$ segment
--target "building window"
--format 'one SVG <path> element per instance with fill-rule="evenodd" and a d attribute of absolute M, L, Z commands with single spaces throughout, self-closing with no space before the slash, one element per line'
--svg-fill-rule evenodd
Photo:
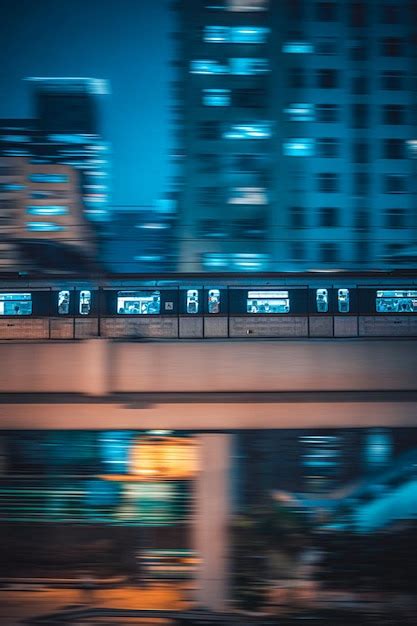
<path fill-rule="evenodd" d="M 60 232 L 66 230 L 66 227 L 52 222 L 26 222 L 26 229 L 31 232 Z"/>
<path fill-rule="evenodd" d="M 314 140 L 309 138 L 299 138 L 295 139 L 290 139 L 283 144 L 283 153 L 285 156 L 302 157 L 308 157 L 314 155 Z"/>
<path fill-rule="evenodd" d="M 367 0 L 364 2 L 355 2 L 350 5 L 350 25 L 355 28 L 365 27 L 367 24 Z"/>
<path fill-rule="evenodd" d="M 393 3 L 388 4 L 383 4 L 380 8 L 380 15 L 381 23 L 389 25 L 396 24 L 400 23 L 401 19 L 401 7 Z"/>
<path fill-rule="evenodd" d="M 339 259 L 338 250 L 337 245 L 333 243 L 321 243 L 320 246 L 320 258 L 321 262 L 326 263 L 337 263 Z"/>
<path fill-rule="evenodd" d="M 316 289 L 316 311 L 319 313 L 327 313 L 329 309 L 328 298 L 328 289 L 322 289 L 324 288 L 320 289 Z"/>
<path fill-rule="evenodd" d="M 230 105 L 230 89 L 203 89 L 203 105 L 208 106 L 219 106 L 221 107 Z"/>
<path fill-rule="evenodd" d="M 406 177 L 402 175 L 393 174 L 391 175 L 384 175 L 384 193 L 406 193 L 407 191 L 406 181 Z"/>
<path fill-rule="evenodd" d="M 314 47 L 311 42 L 303 41 L 288 41 L 283 44 L 282 48 L 282 52 L 289 54 L 310 54 L 314 52 Z"/>
<path fill-rule="evenodd" d="M 406 209 L 402 208 L 389 208 L 384 211 L 384 215 L 385 227 L 389 229 L 401 229 L 406 228 L 407 216 Z"/>
<path fill-rule="evenodd" d="M 226 43 L 249 44 L 261 44 L 266 42 L 270 29 L 266 27 L 256 26 L 206 26 L 204 30 L 204 41 L 211 43 Z"/>
<path fill-rule="evenodd" d="M 304 68 L 291 68 L 289 71 L 288 78 L 289 88 L 303 88 L 307 86 L 306 75 Z"/>
<path fill-rule="evenodd" d="M 339 179 L 337 173 L 319 173 L 318 176 L 318 188 L 319 192 L 330 193 L 334 193 L 339 191 Z"/>
<path fill-rule="evenodd" d="M 336 207 L 321 207 L 320 211 L 319 225 L 322 227 L 338 227 L 338 216 L 339 212 Z"/>
<path fill-rule="evenodd" d="M 256 314 L 270 314 L 289 313 L 290 309 L 289 291 L 278 291 L 266 290 L 264 291 L 248 291 L 247 298 L 247 313 Z"/>
<path fill-rule="evenodd" d="M 333 55 L 338 54 L 339 50 L 339 40 L 335 37 L 324 37 L 316 40 L 315 48 L 316 54 L 325 55 Z"/>
<path fill-rule="evenodd" d="M 120 314 L 136 315 L 159 314 L 160 310 L 161 296 L 160 291 L 117 291 L 117 313 Z"/>
<path fill-rule="evenodd" d="M 70 299 L 70 292 L 67 290 L 61 290 L 58 294 L 58 314 L 61 315 L 68 315 L 69 313 Z"/>
<path fill-rule="evenodd" d="M 197 202 L 199 206 L 215 207 L 223 204 L 225 198 L 223 197 L 225 196 L 223 188 L 219 186 L 205 186 L 198 189 L 197 198 Z"/>
<path fill-rule="evenodd" d="M 394 57 L 398 57 L 403 55 L 404 51 L 404 40 L 400 38 L 394 37 L 386 37 L 381 40 L 381 53 L 383 56 Z"/>
<path fill-rule="evenodd" d="M 395 91 L 404 89 L 405 81 L 406 76 L 404 72 L 397 70 L 391 70 L 387 71 L 383 71 L 381 74 L 381 88 L 385 90 L 390 90 Z"/>
<path fill-rule="evenodd" d="M 59 174 L 41 173 L 36 174 L 32 174 L 28 177 L 31 182 L 40 183 L 67 183 L 69 179 L 68 175 Z"/>
<path fill-rule="evenodd" d="M 216 140 L 220 138 L 220 122 L 216 120 L 217 121 L 210 120 L 202 121 L 199 125 L 199 138 L 202 140 Z"/>
<path fill-rule="evenodd" d="M 223 138 L 228 139 L 253 139 L 257 140 L 262 139 L 269 139 L 272 135 L 271 122 L 257 122 L 259 123 L 245 124 L 232 124 L 223 133 Z"/>
<path fill-rule="evenodd" d="M 191 60 L 191 67 L 190 69 L 191 73 L 198 74 L 208 75 L 215 74 L 225 74 L 229 73 L 229 69 L 227 65 L 214 60 L 201 59 Z"/>
<path fill-rule="evenodd" d="M 261 216 L 257 218 L 249 218 L 236 220 L 234 227 L 234 235 L 238 240 L 257 239 L 262 239 L 265 235 L 266 229 L 265 220 Z"/>
<path fill-rule="evenodd" d="M 79 313 L 82 315 L 87 315 L 90 313 L 91 309 L 91 291 L 87 290 L 84 290 L 80 292 L 79 299 Z"/>
<path fill-rule="evenodd" d="M 341 313 L 349 313 L 350 309 L 350 298 L 349 289 L 338 289 L 338 312 Z"/>
<path fill-rule="evenodd" d="M 369 163 L 369 147 L 368 143 L 364 142 L 354 142 L 352 148 L 352 161 L 355 163 Z"/>
<path fill-rule="evenodd" d="M 350 53 L 351 59 L 354 61 L 363 61 L 367 59 L 369 55 L 370 49 L 370 43 L 369 39 L 362 38 L 356 39 L 351 42 Z"/>
<path fill-rule="evenodd" d="M 220 313 L 220 301 L 221 303 L 220 297 L 221 299 L 220 290 L 218 289 L 210 289 L 208 292 L 208 313 L 211 314 L 216 314 Z"/>
<path fill-rule="evenodd" d="M 390 125 L 398 125 L 405 124 L 406 112 L 406 107 L 403 105 L 383 105 L 383 123 Z"/>
<path fill-rule="evenodd" d="M 303 241 L 294 241 L 290 242 L 290 258 L 294 261 L 301 261 L 305 260 L 305 242 Z"/>
<path fill-rule="evenodd" d="M 352 93 L 356 95 L 360 95 L 367 94 L 369 90 L 369 80 L 368 76 L 362 74 L 352 77 L 352 83 L 351 87 Z"/>
<path fill-rule="evenodd" d="M 315 117 L 315 112 L 314 105 L 310 103 L 290 103 L 285 111 L 291 121 L 301 122 L 308 121 L 314 121 Z"/>
<path fill-rule="evenodd" d="M 248 88 L 244 89 L 237 89 L 233 90 L 232 95 L 233 106 L 239 108 L 252 108 L 257 109 L 266 107 L 268 101 L 265 89 L 257 88 Z"/>
<path fill-rule="evenodd" d="M 230 196 L 228 200 L 228 204 L 232 204 L 257 205 L 264 205 L 268 203 L 267 193 L 265 188 L 259 187 L 232 187 Z"/>
<path fill-rule="evenodd" d="M 355 230 L 361 232 L 363 232 L 368 231 L 370 226 L 369 213 L 366 209 L 360 209 L 356 212 L 355 219 Z"/>
<path fill-rule="evenodd" d="M 383 140 L 383 159 L 401 159 L 405 158 L 405 142 L 401 139 L 392 138 Z"/>
<path fill-rule="evenodd" d="M 206 5 L 206 8 L 209 9 L 221 10 L 233 12 L 253 12 L 266 11 L 268 7 L 269 0 L 214 0 Z"/>
<path fill-rule="evenodd" d="M 368 194 L 369 192 L 370 178 L 368 172 L 355 172 L 353 176 L 353 194 L 356 196 L 363 196 Z"/>
<path fill-rule="evenodd" d="M 352 105 L 352 128 L 368 128 L 368 123 L 369 109 L 368 105 L 360 103 L 356 103 Z"/>
<path fill-rule="evenodd" d="M 339 74 L 338 70 L 332 69 L 318 69 L 317 72 L 317 86 L 320 88 L 337 88 L 339 85 Z"/>
<path fill-rule="evenodd" d="M 68 214 L 69 211 L 67 206 L 52 205 L 47 206 L 29 206 L 26 208 L 26 212 L 31 215 L 47 216 L 64 215 Z"/>
<path fill-rule="evenodd" d="M 379 313 L 417 312 L 417 290 L 389 290 L 379 291 L 378 289 L 376 296 L 376 311 Z"/>
<path fill-rule="evenodd" d="M 338 5 L 334 2 L 316 2 L 316 19 L 319 21 L 328 22 L 332 22 L 337 21 L 338 17 L 337 13 Z"/>
<path fill-rule="evenodd" d="M 339 106 L 334 104 L 319 104 L 316 106 L 317 116 L 317 120 L 320 122 L 337 122 L 339 119 Z"/>
<path fill-rule="evenodd" d="M 224 239 L 228 234 L 226 231 L 224 224 L 221 220 L 211 219 L 203 219 L 199 221 L 198 232 L 198 237 L 217 239 Z"/>
<path fill-rule="evenodd" d="M 331 158 L 338 157 L 339 155 L 340 144 L 338 139 L 331 137 L 324 137 L 316 140 L 317 146 L 318 155 L 323 158 Z"/>
<path fill-rule="evenodd" d="M 0 293 L 0 315 L 8 315 L 12 316 L 21 315 L 32 315 L 32 293 Z"/>
<path fill-rule="evenodd" d="M 230 58 L 230 73 L 233 75 L 253 75 L 264 74 L 269 71 L 269 64 L 267 59 L 261 58 Z"/>
<path fill-rule="evenodd" d="M 305 207 L 299 206 L 289 207 L 290 223 L 291 227 L 295 229 L 300 229 L 306 227 L 306 212 Z"/>
<path fill-rule="evenodd" d="M 417 159 L 417 139 L 411 139 L 406 141 L 407 153 L 408 157 L 413 159 Z"/>
<path fill-rule="evenodd" d="M 199 297 L 198 290 L 194 289 L 188 289 L 186 293 L 186 312 L 189 314 L 197 314 L 199 309 Z"/>

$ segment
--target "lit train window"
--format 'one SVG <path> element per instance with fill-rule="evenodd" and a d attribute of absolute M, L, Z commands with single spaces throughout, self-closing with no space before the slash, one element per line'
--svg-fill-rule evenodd
<path fill-rule="evenodd" d="M 84 290 L 80 292 L 79 304 L 79 313 L 82 315 L 87 315 L 90 313 L 91 307 L 91 292 L 87 290 Z"/>
<path fill-rule="evenodd" d="M 338 292 L 338 311 L 341 313 L 349 313 L 350 309 L 350 300 L 349 289 L 339 289 Z"/>
<path fill-rule="evenodd" d="M 66 315 L 69 314 L 70 296 L 70 292 L 67 290 L 61 290 L 58 294 L 58 314 L 62 315 Z"/>
<path fill-rule="evenodd" d="M 159 291 L 119 291 L 117 295 L 117 313 L 120 314 L 136 315 L 159 314 L 160 310 L 161 297 Z"/>
<path fill-rule="evenodd" d="M 199 304 L 198 299 L 198 290 L 193 289 L 189 289 L 188 291 L 187 289 L 187 298 L 186 309 L 187 313 L 191 314 L 195 314 L 198 313 Z"/>
<path fill-rule="evenodd" d="M 326 289 L 317 289 L 316 292 L 316 306 L 317 312 L 322 313 L 327 313 L 329 309 L 328 302 L 328 290 Z"/>
<path fill-rule="evenodd" d="M 32 293 L 0 293 L 0 315 L 32 315 Z"/>
<path fill-rule="evenodd" d="M 290 309 L 289 295 L 288 291 L 249 291 L 247 299 L 247 312 L 250 313 L 268 314 L 285 313 L 289 313 Z"/>
<path fill-rule="evenodd" d="M 376 311 L 379 313 L 396 313 L 417 312 L 417 290 L 390 290 L 386 291 L 377 291 L 376 304 Z"/>
<path fill-rule="evenodd" d="M 215 314 L 220 312 L 220 290 L 218 289 L 211 289 L 208 293 L 208 313 L 211 314 Z"/>

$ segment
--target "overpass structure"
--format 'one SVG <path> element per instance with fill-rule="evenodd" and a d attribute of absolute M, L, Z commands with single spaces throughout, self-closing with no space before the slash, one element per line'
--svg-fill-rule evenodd
<path fill-rule="evenodd" d="M 195 490 L 196 497 L 194 545 L 201 557 L 198 603 L 211 609 L 223 610 L 227 596 L 228 564 L 228 543 L 227 532 L 230 516 L 230 468 L 232 452 L 231 435 L 237 429 L 339 428 L 381 426 L 409 427 L 417 425 L 417 338 L 361 339 L 230 340 L 190 341 L 114 341 L 103 339 L 72 341 L 0 342 L 0 430 L 61 429 L 154 429 L 194 431 L 200 447 L 200 464 Z"/>

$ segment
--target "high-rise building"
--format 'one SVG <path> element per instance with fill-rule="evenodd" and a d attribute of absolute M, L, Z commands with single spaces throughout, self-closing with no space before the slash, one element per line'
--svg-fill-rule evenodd
<path fill-rule="evenodd" d="M 176 93 L 178 122 L 178 156 L 182 161 L 183 181 L 179 197 L 181 269 L 186 270 L 293 270 L 343 268 L 359 269 L 409 265 L 417 249 L 417 146 L 416 73 L 417 5 L 410 0 L 177 0 L 174 4 L 179 22 Z"/>

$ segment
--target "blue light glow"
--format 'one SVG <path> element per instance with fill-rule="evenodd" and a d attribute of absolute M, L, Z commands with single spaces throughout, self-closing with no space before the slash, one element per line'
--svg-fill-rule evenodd
<path fill-rule="evenodd" d="M 55 223 L 49 222 L 27 222 L 26 227 L 28 231 L 37 232 L 56 232 L 65 230 L 65 228 Z"/>
<path fill-rule="evenodd" d="M 292 139 L 283 144 L 283 153 L 285 156 L 302 157 L 314 156 L 314 140 L 307 138 L 303 138 L 301 139 Z"/>
<path fill-rule="evenodd" d="M 40 183 L 64 183 L 68 182 L 68 176 L 60 174 L 38 173 L 40 174 L 33 174 L 29 176 L 29 180 L 33 182 Z"/>
<path fill-rule="evenodd" d="M 314 47 L 310 42 L 300 41 L 291 41 L 283 44 L 282 48 L 282 52 L 286 53 L 299 54 L 310 54 L 314 52 Z"/>
<path fill-rule="evenodd" d="M 28 206 L 27 209 L 27 213 L 33 215 L 38 215 L 42 216 L 51 215 L 63 215 L 68 214 L 68 207 L 64 206 Z"/>

